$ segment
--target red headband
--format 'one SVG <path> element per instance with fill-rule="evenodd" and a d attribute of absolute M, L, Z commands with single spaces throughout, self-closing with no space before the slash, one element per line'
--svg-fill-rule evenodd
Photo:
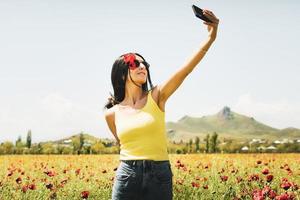
<path fill-rule="evenodd" d="M 134 61 L 136 57 L 135 58 L 135 54 L 131 53 L 127 53 L 129 54 L 125 54 L 124 57 L 124 62 L 129 65 L 130 70 L 131 69 L 135 69 L 136 67 L 136 63 Z"/>

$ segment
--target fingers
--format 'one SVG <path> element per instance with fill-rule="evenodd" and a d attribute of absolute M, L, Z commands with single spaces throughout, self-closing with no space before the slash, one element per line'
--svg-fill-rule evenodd
<path fill-rule="evenodd" d="M 216 17 L 212 11 L 208 10 L 204 10 L 205 13 L 207 13 L 212 16 Z"/>
<path fill-rule="evenodd" d="M 203 12 L 204 15 L 213 22 L 217 24 L 219 23 L 219 19 L 214 15 L 212 11 L 204 9 Z"/>
<path fill-rule="evenodd" d="M 208 17 L 212 18 L 216 18 L 215 15 L 214 16 L 211 12 L 207 11 L 203 11 L 203 14 Z"/>

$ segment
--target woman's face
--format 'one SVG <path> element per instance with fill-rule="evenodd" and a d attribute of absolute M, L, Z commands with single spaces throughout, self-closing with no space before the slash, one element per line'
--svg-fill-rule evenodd
<path fill-rule="evenodd" d="M 136 56 L 136 61 L 137 59 L 140 63 L 139 67 L 135 68 L 134 70 L 130 69 L 129 68 L 128 78 L 127 76 L 127 81 L 128 81 L 132 82 L 130 78 L 130 75 L 132 79 L 136 84 L 141 85 L 145 83 L 146 83 L 147 79 L 147 74 L 148 76 L 147 72 L 146 67 L 142 62 L 143 62 L 143 59 L 137 55 Z"/>

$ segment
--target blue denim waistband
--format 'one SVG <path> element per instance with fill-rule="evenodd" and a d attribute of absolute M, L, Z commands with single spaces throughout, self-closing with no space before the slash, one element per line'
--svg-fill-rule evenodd
<path fill-rule="evenodd" d="M 167 160 L 161 161 L 149 160 L 120 160 L 120 161 L 125 163 L 131 166 L 145 166 L 154 165 L 168 163 L 171 161 Z"/>

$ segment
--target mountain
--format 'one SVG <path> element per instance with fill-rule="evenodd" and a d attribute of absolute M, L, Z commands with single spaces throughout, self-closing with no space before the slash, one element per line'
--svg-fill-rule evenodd
<path fill-rule="evenodd" d="M 177 141 L 181 140 L 187 140 L 191 138 L 195 138 L 196 136 L 203 137 L 207 134 L 212 134 L 213 132 L 217 132 L 220 138 L 224 137 L 228 138 L 237 139 L 245 139 L 260 138 L 265 139 L 300 138 L 300 129 L 290 127 L 282 130 L 274 128 L 257 121 L 252 117 L 245 116 L 232 111 L 228 106 L 226 106 L 217 113 L 213 115 L 203 116 L 199 118 L 195 117 L 185 116 L 181 118 L 178 122 L 167 122 L 166 126 L 168 131 L 167 135 L 169 139 Z"/>
<path fill-rule="evenodd" d="M 252 117 L 245 116 L 232 111 L 228 106 L 226 106 L 215 114 L 211 115 L 203 116 L 198 118 L 196 117 L 185 116 L 180 119 L 176 122 L 167 122 L 166 125 L 167 131 L 167 135 L 169 140 L 178 141 L 182 140 L 187 141 L 192 138 L 193 139 L 197 136 L 204 138 L 207 134 L 211 134 L 214 132 L 218 132 L 219 138 L 236 139 L 240 140 L 259 139 L 257 138 L 274 140 L 285 139 L 300 139 L 300 129 L 290 127 L 283 129 L 277 129 L 257 121 Z M 101 142 L 106 144 L 110 144 L 115 142 L 115 140 L 110 138 L 98 138 L 83 132 L 83 136 L 85 143 L 89 144 L 93 144 L 97 141 L 101 141 Z M 80 133 L 75 135 L 58 140 L 54 141 L 43 142 L 41 143 L 63 144 L 67 144 L 71 143 L 72 139 L 80 137 Z"/>

